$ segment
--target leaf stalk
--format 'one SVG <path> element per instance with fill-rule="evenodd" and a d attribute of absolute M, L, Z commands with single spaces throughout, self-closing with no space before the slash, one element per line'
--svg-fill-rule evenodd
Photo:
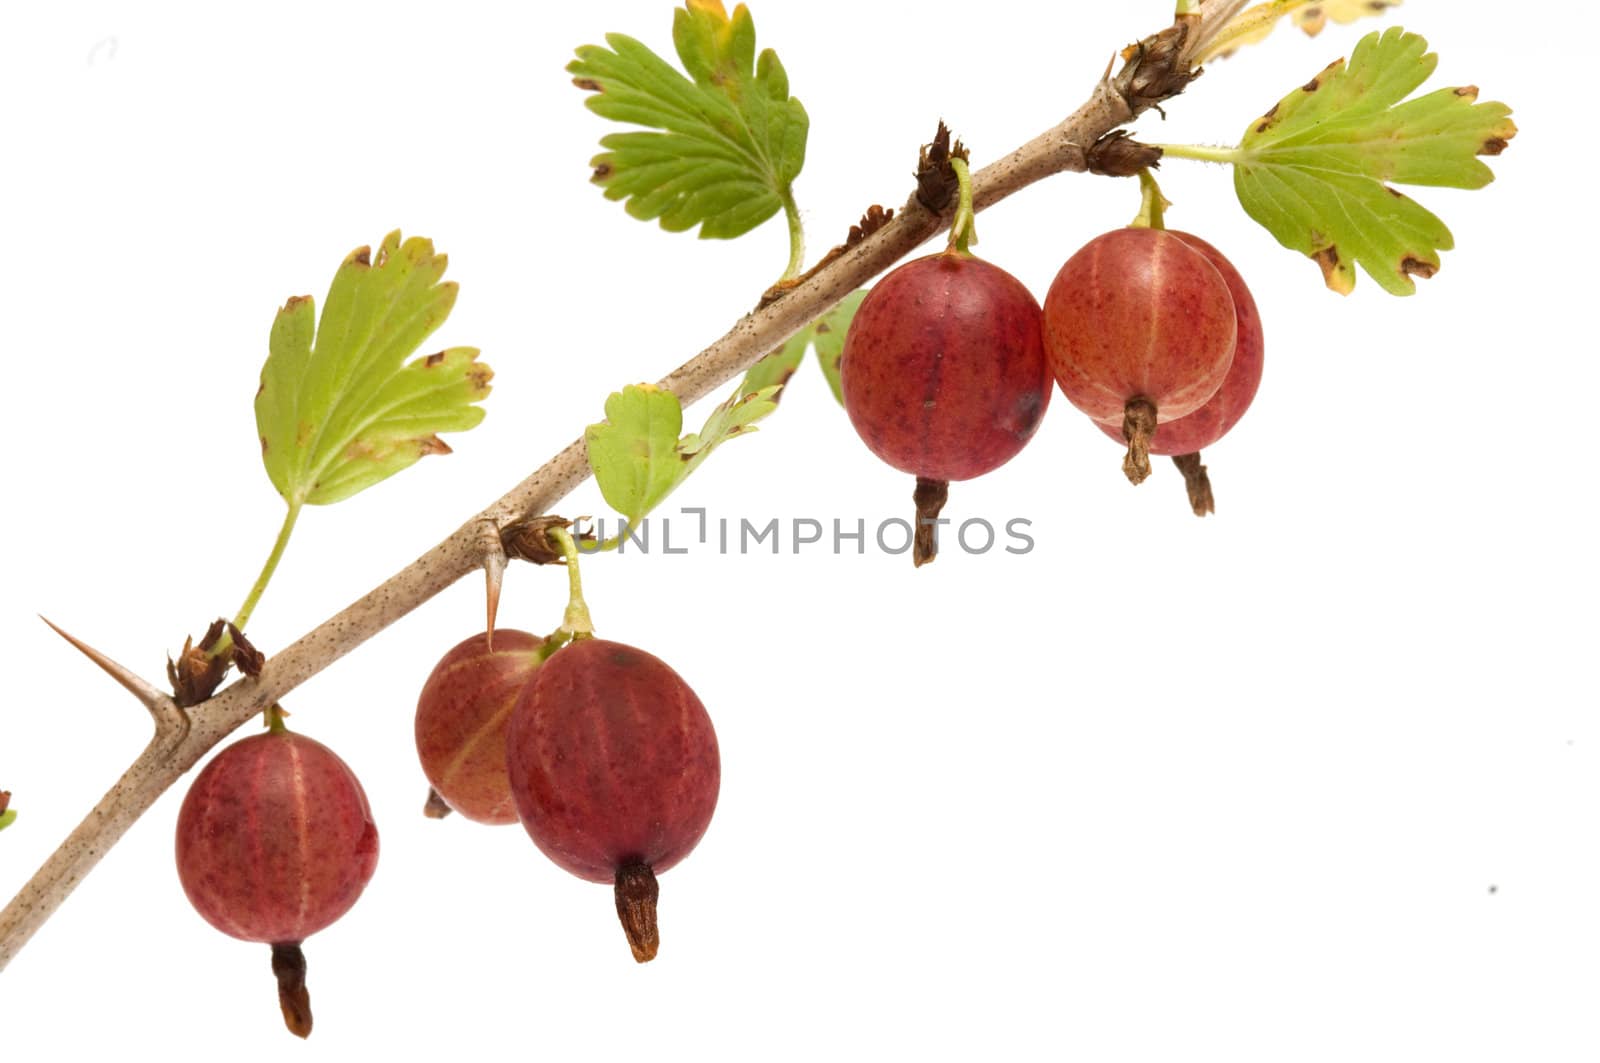
<path fill-rule="evenodd" d="M 234 626 L 241 631 L 245 630 L 247 624 L 281 561 L 302 507 L 302 503 L 291 501 L 276 540 L 262 569 L 233 622 Z M 231 647 L 231 639 L 225 636 L 215 652 L 219 654 Z"/>
<path fill-rule="evenodd" d="M 790 257 L 785 271 L 780 279 L 780 283 L 793 281 L 799 277 L 804 268 L 805 248 L 804 225 L 791 188 L 785 187 L 781 194 L 781 198 L 788 228 L 790 251 Z"/>
<path fill-rule="evenodd" d="M 1240 148 L 1236 147 L 1227 148 L 1223 147 L 1199 145 L 1178 145 L 1153 144 L 1147 145 L 1162 152 L 1164 157 L 1173 157 L 1221 164 L 1234 165 L 1242 161 L 1243 154 Z"/>

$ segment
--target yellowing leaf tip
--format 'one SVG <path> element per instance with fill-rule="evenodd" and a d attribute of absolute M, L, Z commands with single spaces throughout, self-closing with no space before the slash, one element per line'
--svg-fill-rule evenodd
<path fill-rule="evenodd" d="M 729 19 L 725 8 L 721 0 L 687 0 L 686 8 L 692 13 L 708 15 L 723 23 L 727 23 Z M 743 9 L 744 5 L 740 4 L 738 9 Z"/>

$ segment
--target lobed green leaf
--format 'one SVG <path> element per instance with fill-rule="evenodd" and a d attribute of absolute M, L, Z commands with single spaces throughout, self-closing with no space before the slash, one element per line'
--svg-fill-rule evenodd
<path fill-rule="evenodd" d="M 819 364 L 836 399 L 843 404 L 839 368 L 846 332 L 867 293 L 864 288 L 850 294 L 832 309 L 795 335 L 781 348 L 766 356 L 747 372 L 741 390 L 746 393 L 775 385 L 780 388 L 774 395 L 774 401 L 781 397 L 781 390 L 798 367 L 808 348 L 816 351 Z"/>
<path fill-rule="evenodd" d="M 1479 156 L 1499 154 L 1516 132 L 1508 107 L 1499 103 L 1478 103 L 1476 87 L 1446 88 L 1403 103 L 1433 72 L 1438 62 L 1423 38 L 1397 27 L 1363 38 L 1347 63 L 1341 59 L 1288 96 L 1250 127 L 1232 158 L 1236 191 L 1244 209 L 1285 245 L 1317 261 L 1330 288 L 1343 294 L 1353 290 L 1357 263 L 1391 294 L 1413 294 L 1415 276 L 1430 277 L 1440 268 L 1439 252 L 1453 248 L 1453 236 L 1438 217 L 1385 182 L 1472 189 L 1489 184 L 1494 174 Z"/>
<path fill-rule="evenodd" d="M 650 385 L 631 385 L 610 396 L 605 403 L 606 420 L 586 429 L 588 458 L 605 502 L 634 524 L 657 505 L 681 480 L 683 462 L 676 452 L 682 425 L 682 408 L 676 396 Z"/>
<path fill-rule="evenodd" d="M 613 134 L 602 138 L 603 153 L 593 158 L 594 180 L 610 199 L 623 201 L 630 215 L 656 221 L 668 231 L 686 231 L 699 225 L 701 238 L 732 238 L 746 233 L 781 210 L 803 165 L 809 119 L 801 103 L 790 95 L 787 73 L 771 49 L 756 56 L 754 24 L 745 5 L 737 5 L 730 19 L 719 0 L 690 0 L 675 12 L 673 41 L 688 78 L 637 40 L 620 34 L 607 34 L 607 46 L 582 46 L 568 69 L 577 85 L 592 92 L 585 105 L 602 117 L 652 130 Z"/>
<path fill-rule="evenodd" d="M 742 388 L 714 410 L 700 431 L 682 437 L 682 408 L 676 396 L 651 385 L 631 385 L 610 396 L 605 403 L 606 421 L 589 426 L 585 434 L 590 465 L 606 503 L 635 526 L 676 488 L 720 445 L 735 436 L 754 430 L 754 423 L 775 410 L 779 384 L 746 393 Z"/>
<path fill-rule="evenodd" d="M 264 464 L 274 486 L 290 505 L 337 503 L 428 456 L 450 451 L 436 433 L 468 430 L 480 423 L 492 373 L 473 348 L 455 347 L 404 363 L 449 316 L 458 286 L 440 280 L 448 262 L 425 238 L 404 240 L 397 230 L 384 239 L 375 258 L 365 246 L 348 256 L 335 275 L 318 322 L 311 297 L 290 298 L 274 320 L 255 408 Z"/>

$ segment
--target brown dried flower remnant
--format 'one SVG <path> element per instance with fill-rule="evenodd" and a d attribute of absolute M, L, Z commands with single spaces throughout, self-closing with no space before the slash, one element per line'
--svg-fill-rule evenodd
<path fill-rule="evenodd" d="M 509 524 L 500 535 L 508 557 L 540 565 L 565 563 L 565 557 L 549 538 L 549 532 L 555 528 L 570 529 L 573 525 L 572 521 L 553 515 L 544 515 Z M 575 537 L 581 542 L 595 542 L 593 533 L 587 532 Z"/>
<path fill-rule="evenodd" d="M 952 133 L 941 119 L 938 125 L 934 140 L 920 149 L 916 174 L 917 186 L 916 198 L 925 207 L 935 213 L 942 213 L 950 206 L 960 187 L 954 170 L 949 163 L 952 158 L 969 159 L 969 152 L 959 140 L 952 141 Z"/>

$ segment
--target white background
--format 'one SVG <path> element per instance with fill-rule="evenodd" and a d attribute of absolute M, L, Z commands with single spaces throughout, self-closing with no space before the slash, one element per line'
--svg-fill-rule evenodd
<path fill-rule="evenodd" d="M 1347 300 L 1242 215 L 1224 169 L 1173 160 L 1162 171 L 1175 226 L 1205 234 L 1249 277 L 1264 313 L 1269 362 L 1256 409 L 1209 455 L 1219 514 L 1195 520 L 1170 465 L 1136 491 L 1121 478 L 1116 449 L 1059 397 L 1032 446 L 999 473 L 953 489 L 949 516 L 1033 520 L 1032 555 L 946 556 L 928 570 L 880 553 L 602 558 L 585 568 L 600 631 L 662 655 L 698 690 L 719 728 L 725 776 L 718 815 L 698 852 L 663 878 L 661 958 L 642 969 L 631 962 L 606 891 L 545 862 L 519 829 L 425 820 L 410 728 L 415 695 L 433 661 L 480 622 L 479 582 L 462 583 L 292 695 L 293 725 L 338 749 L 366 783 L 383 837 L 378 875 L 355 910 L 307 945 L 318 1030 L 303 1047 L 280 1028 L 265 949 L 220 936 L 188 908 L 171 865 L 177 786 L 115 848 L 0 978 L 0 1058 L 14 1062 L 160 1053 L 171 1059 L 700 1058 L 1069 1058 L 1100 1061 L 1592 1060 L 1600 1056 L 1600 732 L 1588 655 L 1594 641 L 1593 253 L 1575 136 L 1591 127 L 1578 63 L 1546 59 L 1581 24 L 1576 3 L 1512 21 L 1499 6 L 1411 1 L 1400 12 L 1443 56 L 1435 86 L 1473 83 L 1516 106 L 1521 133 L 1484 192 L 1417 191 L 1453 228 L 1459 247 L 1414 299 L 1389 298 L 1365 275 Z M 722 333 L 778 274 L 787 254 L 781 221 L 729 245 L 637 223 L 587 183 L 589 157 L 606 131 L 561 70 L 573 47 L 619 29 L 669 50 L 670 5 L 645 1 L 535 6 L 274 4 L 264 8 L 9 4 L 0 15 L 5 414 L 0 775 L 21 817 L 0 839 L 0 898 L 18 888 L 145 743 L 144 712 L 38 623 L 40 612 L 153 678 L 184 636 L 238 606 L 282 514 L 261 467 L 250 408 L 274 310 L 291 294 L 322 294 L 341 257 L 395 227 L 434 238 L 463 288 L 455 314 L 430 345 L 478 344 L 497 374 L 486 423 L 437 457 L 345 504 L 308 512 L 250 633 L 270 653 L 399 568 L 572 439 L 618 385 L 657 378 Z M 762 43 L 778 48 L 814 124 L 799 195 L 817 255 L 872 203 L 901 204 L 917 148 L 943 116 L 985 164 L 1079 104 L 1115 48 L 1165 22 L 1170 2 L 1039 5 L 766 0 L 754 9 Z M 721 450 L 672 501 L 735 519 L 909 517 L 910 482 L 867 454 L 809 364 L 762 433 Z M 979 250 L 1041 293 L 1074 248 L 1134 214 L 1134 183 L 1063 175 L 982 215 Z M 1293 35 L 1222 64 L 1139 129 L 1148 139 L 1222 143 L 1372 27 Z M 510 626 L 553 628 L 564 596 L 558 571 L 516 570 L 502 615 Z M 601 512 L 592 483 L 560 511 Z"/>

